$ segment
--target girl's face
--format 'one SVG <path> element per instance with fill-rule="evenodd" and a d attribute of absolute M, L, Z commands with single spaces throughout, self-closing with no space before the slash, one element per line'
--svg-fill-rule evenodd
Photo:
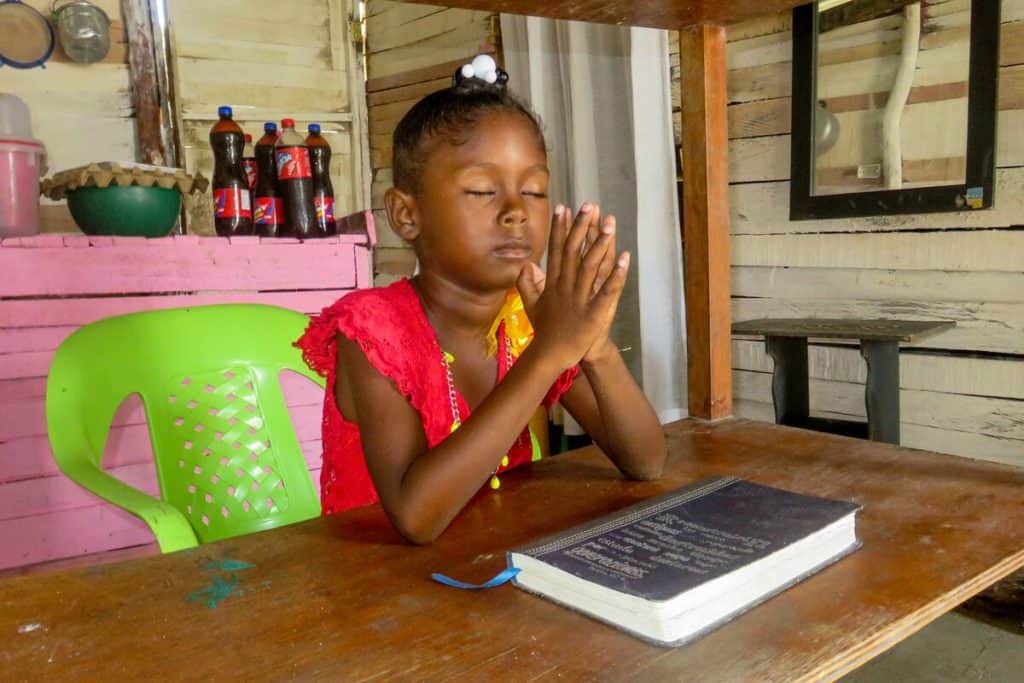
<path fill-rule="evenodd" d="M 485 291 L 510 289 L 527 261 L 539 262 L 547 243 L 550 215 L 546 152 L 531 122 L 521 115 L 508 112 L 494 112 L 481 118 L 461 146 L 438 141 L 427 156 L 421 189 L 415 198 L 420 232 L 414 243 L 422 270 L 435 271 L 470 288 Z"/>

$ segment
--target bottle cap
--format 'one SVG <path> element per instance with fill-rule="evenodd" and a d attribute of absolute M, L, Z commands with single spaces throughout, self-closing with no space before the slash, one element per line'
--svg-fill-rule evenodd
<path fill-rule="evenodd" d="M 251 142 L 252 140 L 252 135 L 250 134 L 244 134 L 244 141 L 247 142 Z"/>
<path fill-rule="evenodd" d="M 310 134 L 318 134 L 321 132 L 321 128 L 320 124 L 316 123 L 312 123 L 308 126 L 308 130 Z"/>
<path fill-rule="evenodd" d="M 229 106 L 220 106 L 218 109 L 218 116 L 222 118 L 227 117 L 233 117 L 233 109 Z"/>
<path fill-rule="evenodd" d="M 274 122 L 265 122 L 264 129 L 265 133 L 275 133 L 277 130 L 277 124 Z"/>
<path fill-rule="evenodd" d="M 281 121 L 282 128 L 294 128 L 295 123 L 293 119 L 289 118 L 286 118 Z"/>

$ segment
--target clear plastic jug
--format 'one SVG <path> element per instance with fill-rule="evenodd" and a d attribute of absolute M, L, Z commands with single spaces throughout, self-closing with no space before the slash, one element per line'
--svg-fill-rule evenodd
<path fill-rule="evenodd" d="M 12 237 L 33 235 L 39 233 L 39 180 L 46 170 L 45 149 L 41 143 L 32 138 L 29 110 L 22 100 L 12 95 L 0 93 L 0 237 Z"/>
<path fill-rule="evenodd" d="M 28 140 L 32 137 L 29 109 L 23 101 L 15 95 L 6 93 L 0 93 L 0 139 L 11 139 Z"/>

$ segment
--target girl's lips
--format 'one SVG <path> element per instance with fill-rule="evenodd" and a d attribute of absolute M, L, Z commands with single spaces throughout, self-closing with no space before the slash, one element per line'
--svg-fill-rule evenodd
<path fill-rule="evenodd" d="M 532 254 L 532 248 L 528 246 L 518 245 L 501 245 L 492 252 L 499 258 L 508 259 L 524 259 L 529 258 Z"/>

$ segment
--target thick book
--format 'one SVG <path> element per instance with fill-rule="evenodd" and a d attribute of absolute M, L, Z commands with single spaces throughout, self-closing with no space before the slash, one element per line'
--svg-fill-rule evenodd
<path fill-rule="evenodd" d="M 700 636 L 856 549 L 855 517 L 859 504 L 798 494 L 734 478 L 720 476 L 648 500 L 510 552 L 509 565 L 520 570 L 513 580 L 518 586 L 661 645 L 680 645 Z"/>

